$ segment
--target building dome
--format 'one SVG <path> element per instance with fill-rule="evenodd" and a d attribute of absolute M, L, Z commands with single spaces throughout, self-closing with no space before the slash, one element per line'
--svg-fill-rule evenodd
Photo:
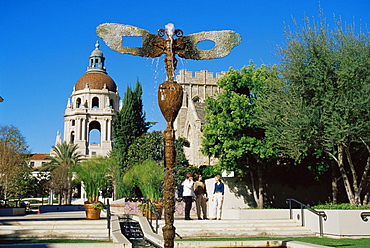
<path fill-rule="evenodd" d="M 96 46 L 96 49 L 92 51 L 92 52 L 90 56 L 91 57 L 103 57 L 103 53 L 99 48 L 99 46 Z M 98 43 L 97 45 L 99 45 Z"/>
<path fill-rule="evenodd" d="M 98 72 L 89 72 L 80 77 L 78 81 L 76 82 L 75 87 L 75 91 L 86 89 L 87 84 L 89 89 L 96 89 L 101 90 L 105 88 L 109 90 L 110 91 L 117 92 L 117 87 L 114 81 L 111 77 L 104 73 Z"/>

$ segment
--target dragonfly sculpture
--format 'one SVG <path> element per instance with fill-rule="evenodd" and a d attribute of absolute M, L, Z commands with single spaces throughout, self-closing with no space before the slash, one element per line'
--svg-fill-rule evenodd
<path fill-rule="evenodd" d="M 175 29 L 172 23 L 167 24 L 165 29 L 158 29 L 158 35 L 153 34 L 146 30 L 134 26 L 112 23 L 106 23 L 98 26 L 97 31 L 98 36 L 103 39 L 108 46 L 113 50 L 123 54 L 128 54 L 154 58 L 166 53 L 165 59 L 167 72 L 167 80 L 173 79 L 173 74 L 176 68 L 177 61 L 174 55 L 177 54 L 181 58 L 198 60 L 207 59 L 220 58 L 228 55 L 233 48 L 241 42 L 241 35 L 231 30 L 215 31 L 201 32 L 183 36 L 183 31 L 180 29 Z M 122 46 L 122 40 L 125 37 L 142 37 L 142 47 L 126 47 Z M 197 45 L 202 41 L 211 41 L 215 44 L 213 48 L 206 50 L 199 49 Z M 163 38 L 166 34 L 167 38 Z M 176 35 L 177 39 L 174 38 Z"/>
<path fill-rule="evenodd" d="M 154 58 L 165 54 L 165 61 L 167 76 L 167 80 L 159 86 L 158 97 L 159 106 L 163 115 L 167 122 L 167 126 L 164 132 L 164 163 L 166 168 L 163 186 L 165 227 L 163 227 L 164 247 L 169 248 L 174 247 L 175 228 L 174 224 L 175 201 L 174 194 L 175 183 L 174 172 L 174 168 L 176 164 L 176 153 L 174 144 L 175 138 L 175 132 L 173 127 L 173 123 L 181 107 L 183 93 L 182 86 L 173 80 L 177 63 L 176 54 L 181 58 L 198 60 L 205 59 L 221 58 L 229 54 L 232 49 L 241 42 L 241 37 L 238 33 L 229 30 L 202 32 L 183 36 L 183 31 L 175 28 L 172 23 L 167 24 L 164 29 L 159 29 L 157 35 L 151 33 L 146 30 L 133 26 L 112 23 L 107 23 L 97 26 L 97 35 L 104 40 L 107 45 L 113 50 L 123 54 L 129 54 Z M 126 37 L 141 37 L 142 42 L 141 47 L 128 47 L 122 46 L 122 40 Z M 214 47 L 207 50 L 198 49 L 198 43 L 206 40 L 214 42 Z"/>

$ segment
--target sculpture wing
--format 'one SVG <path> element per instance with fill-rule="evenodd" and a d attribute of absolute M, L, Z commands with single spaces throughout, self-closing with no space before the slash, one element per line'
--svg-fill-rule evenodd
<path fill-rule="evenodd" d="M 112 23 L 105 23 L 98 26 L 96 30 L 98 37 L 102 38 L 109 47 L 113 50 L 123 54 L 129 54 L 136 55 L 144 57 L 152 57 L 152 58 L 160 56 L 164 51 L 165 41 L 164 39 L 145 30 L 140 28 L 128 25 Z M 127 37 L 142 37 L 142 47 L 122 47 L 122 38 Z"/>
<path fill-rule="evenodd" d="M 241 35 L 234 31 L 228 30 L 224 30 L 222 31 L 214 31 L 202 32 L 180 37 L 174 41 L 175 43 L 175 52 L 182 58 L 199 60 L 203 59 L 207 59 L 220 58 L 228 55 L 233 48 L 238 45 L 241 41 Z M 214 42 L 215 46 L 211 49 L 207 50 L 202 50 L 197 47 L 198 42 L 209 40 Z"/>

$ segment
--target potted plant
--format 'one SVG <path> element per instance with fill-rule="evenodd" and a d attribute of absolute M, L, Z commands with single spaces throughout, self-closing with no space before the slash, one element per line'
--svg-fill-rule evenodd
<path fill-rule="evenodd" d="M 81 163 L 77 166 L 75 170 L 76 176 L 76 181 L 81 182 L 85 190 L 87 200 L 84 205 L 85 210 L 87 219 L 99 219 L 101 211 L 105 209 L 105 204 L 99 201 L 99 197 L 101 189 L 105 187 L 107 179 L 108 171 L 108 163 L 104 157 L 93 157 Z"/>
<path fill-rule="evenodd" d="M 162 187 L 164 176 L 165 178 L 164 168 L 153 160 L 147 160 L 142 163 L 132 166 L 125 174 L 123 178 L 123 183 L 129 187 L 133 187 L 137 186 L 145 199 L 139 206 L 142 210 L 144 215 L 153 218 L 155 218 L 150 202 L 153 204 L 159 214 L 159 219 L 162 214 L 163 205 L 160 201 L 162 194 Z"/>

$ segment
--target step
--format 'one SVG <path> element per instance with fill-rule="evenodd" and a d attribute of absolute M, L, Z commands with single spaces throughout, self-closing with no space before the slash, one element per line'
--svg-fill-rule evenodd
<path fill-rule="evenodd" d="M 204 230 L 200 231 L 184 230 L 176 230 L 177 234 L 184 238 L 211 237 L 220 237 L 220 235 L 223 237 L 241 237 L 264 236 L 268 237 L 275 236 L 288 237 L 297 236 L 315 236 L 312 232 L 308 230 L 267 230 L 269 229 L 261 230 L 236 230 L 224 230 L 220 231 L 216 230 Z"/>
<path fill-rule="evenodd" d="M 43 233 L 41 232 L 48 233 L 104 233 L 104 232 L 109 229 L 104 228 L 96 229 L 98 228 L 93 229 L 87 228 L 89 229 L 82 229 L 78 227 L 72 227 L 69 229 L 65 229 L 45 228 L 39 228 L 41 227 L 33 228 L 24 228 L 20 226 L 16 228 L 12 228 L 4 229 L 6 228 L 1 229 L 1 234 L 16 233 Z"/>
<path fill-rule="evenodd" d="M 59 238 L 82 239 L 87 239 L 102 240 L 108 238 L 108 232 L 106 220 L 100 220 L 58 221 L 47 221 L 43 220 L 41 221 L 9 221 L 0 223 L 0 239 L 8 240 L 23 239 L 52 239 Z"/>
<path fill-rule="evenodd" d="M 237 228 L 248 227 L 262 227 L 269 226 L 280 227 L 278 226 L 285 227 L 299 227 L 299 224 L 298 224 L 294 222 L 287 221 L 283 222 L 224 222 L 216 221 L 218 222 L 212 221 L 213 222 L 203 221 L 199 221 L 195 222 L 189 222 L 185 223 L 181 222 L 174 222 L 175 227 L 185 227 L 195 225 L 198 227 L 211 227 L 215 226 L 222 227 L 224 226 Z"/>
<path fill-rule="evenodd" d="M 105 224 L 106 226 L 107 220 L 103 219 L 100 220 L 68 220 L 70 221 L 64 220 L 35 220 L 15 221 L 4 221 L 0 222 L 0 227 L 2 226 L 15 225 L 71 225 L 77 223 L 80 225 L 92 225 L 90 226 L 96 225 L 100 225 Z"/>
<path fill-rule="evenodd" d="M 0 239 L 5 239 L 9 240 L 14 239 L 24 239 L 28 238 L 39 239 L 65 238 L 78 239 L 108 239 L 108 229 L 66 229 L 62 230 L 58 229 L 42 229 L 38 227 L 34 229 L 24 229 L 20 227 L 17 229 L 6 229 L 4 228 L 0 229 Z"/>
<path fill-rule="evenodd" d="M 231 237 L 274 236 L 290 237 L 295 236 L 314 236 L 313 232 L 301 226 L 292 220 L 283 219 L 285 220 L 216 220 L 195 220 L 191 221 L 179 220 L 175 220 L 174 225 L 176 228 L 176 233 L 185 238 L 220 237 L 220 233 L 224 237 Z M 162 235 L 162 228 L 164 225 L 164 221 L 159 221 L 159 234 Z"/>
<path fill-rule="evenodd" d="M 58 224 L 52 225 L 24 225 L 20 224 L 22 225 L 16 225 L 0 226 L 0 230 L 7 229 L 13 230 L 28 229 L 32 229 L 37 226 L 37 229 L 50 230 L 71 230 L 75 229 L 76 230 L 80 229 L 84 230 L 88 229 L 89 230 L 97 230 L 106 229 L 108 225 L 84 225 L 78 224 L 72 225 L 74 224 L 68 225 L 56 225 Z"/>
<path fill-rule="evenodd" d="M 88 234 L 80 235 L 82 234 L 54 235 L 48 235 L 44 233 L 42 234 L 14 234 L 0 235 L 0 240 L 15 240 L 36 239 L 66 239 L 64 238 L 71 239 L 80 239 L 99 240 L 107 240 L 108 238 L 108 234 Z"/>

